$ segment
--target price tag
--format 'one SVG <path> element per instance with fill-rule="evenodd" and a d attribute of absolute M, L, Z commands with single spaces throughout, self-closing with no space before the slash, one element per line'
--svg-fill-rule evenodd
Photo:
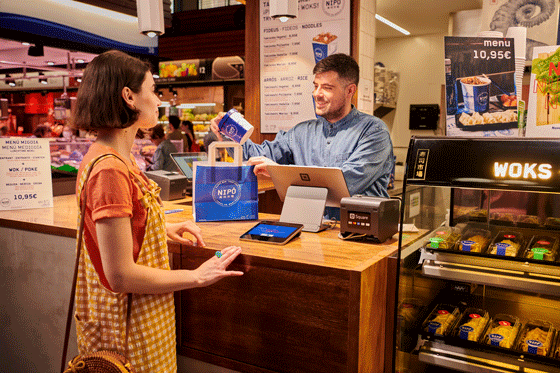
<path fill-rule="evenodd" d="M 12 137 L 14 138 L 0 138 L 0 210 L 8 210 L 38 208 L 47 208 L 53 206 L 52 178 L 50 164 L 50 149 L 48 139 Z"/>

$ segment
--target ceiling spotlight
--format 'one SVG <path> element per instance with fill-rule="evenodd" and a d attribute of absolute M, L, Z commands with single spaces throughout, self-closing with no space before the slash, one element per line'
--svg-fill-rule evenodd
<path fill-rule="evenodd" d="M 76 78 L 76 81 L 80 83 L 82 82 L 82 77 L 80 76 Z"/>
<path fill-rule="evenodd" d="M 81 64 L 85 62 L 85 60 L 81 58 L 80 58 L 76 60 L 76 62 Z"/>
<path fill-rule="evenodd" d="M 37 44 L 33 46 L 29 46 L 28 53 L 29 56 L 36 57 L 40 57 L 44 56 L 44 48 L 42 44 Z"/>
<path fill-rule="evenodd" d="M 136 0 L 137 6 L 138 26 L 141 33 L 152 38 L 156 36 L 164 34 L 164 25 L 163 4 L 163 0 Z"/>
<path fill-rule="evenodd" d="M 158 91 L 158 95 L 161 99 L 163 96 L 163 92 L 162 91 Z"/>
<path fill-rule="evenodd" d="M 44 85 L 48 84 L 48 82 L 46 78 L 45 78 L 43 73 L 39 73 L 39 78 L 38 80 L 40 84 L 44 84 Z"/>
<path fill-rule="evenodd" d="M 270 14 L 271 18 L 280 20 L 281 22 L 285 22 L 290 19 L 298 17 L 298 0 L 269 0 L 270 8 Z"/>
<path fill-rule="evenodd" d="M 172 92 L 174 97 L 177 97 L 178 93 L 177 91 L 173 90 L 173 92 Z"/>
<path fill-rule="evenodd" d="M 47 61 L 47 65 L 52 66 L 54 66 L 55 63 L 52 61 Z"/>

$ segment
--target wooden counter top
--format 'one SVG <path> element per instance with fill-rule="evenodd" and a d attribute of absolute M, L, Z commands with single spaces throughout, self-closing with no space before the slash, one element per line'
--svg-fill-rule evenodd
<path fill-rule="evenodd" d="M 241 221 L 229 222 L 200 222 L 196 224 L 201 227 L 206 245 L 210 248 L 222 248 L 226 245 L 234 245 L 242 247 L 244 254 L 275 259 L 292 261 L 343 269 L 355 269 L 368 265 L 393 253 L 398 247 L 397 235 L 381 244 L 377 244 L 366 241 L 345 241 L 338 238 L 339 228 L 329 229 L 319 233 L 302 232 L 300 236 L 283 246 L 243 241 L 239 240 L 239 236 L 252 227 L 257 221 Z M 78 211 L 74 195 L 54 196 L 52 208 L 0 211 L 0 226 L 33 231 L 49 234 L 71 237 L 76 237 L 77 217 Z M 192 220 L 192 207 L 190 198 L 180 200 L 164 202 L 164 210 L 182 209 L 184 211 L 165 215 L 169 222 L 177 222 L 185 220 Z M 259 220 L 279 220 L 279 215 L 259 213 Z M 408 235 L 404 238 L 408 240 L 414 239 L 418 235 Z M 175 248 L 171 245 L 171 251 Z"/>

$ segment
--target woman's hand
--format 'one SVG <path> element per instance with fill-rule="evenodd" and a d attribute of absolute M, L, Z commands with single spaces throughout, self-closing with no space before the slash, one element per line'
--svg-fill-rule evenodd
<path fill-rule="evenodd" d="M 178 223 L 166 223 L 166 229 L 168 238 L 174 241 L 189 245 L 205 246 L 204 242 L 202 237 L 201 230 L 194 222 L 190 221 L 186 221 Z M 182 234 L 186 232 L 192 234 L 196 239 L 196 243 L 189 239 L 184 238 Z"/>
<path fill-rule="evenodd" d="M 220 120 L 224 117 L 226 113 L 224 112 L 219 112 L 217 116 L 211 119 L 210 124 L 210 128 L 213 133 L 217 135 L 218 141 L 224 141 L 222 136 L 219 130 L 219 124 Z"/>
<path fill-rule="evenodd" d="M 194 272 L 197 279 L 197 284 L 201 287 L 210 285 L 226 277 L 235 276 L 240 276 L 244 274 L 242 271 L 226 271 L 227 268 L 241 252 L 241 248 L 236 246 L 229 246 L 220 251 L 221 255 L 219 257 L 216 255 L 211 258 L 198 267 Z"/>

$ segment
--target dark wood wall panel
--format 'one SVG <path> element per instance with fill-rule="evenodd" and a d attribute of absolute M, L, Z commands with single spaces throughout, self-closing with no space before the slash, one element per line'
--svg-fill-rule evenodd
<path fill-rule="evenodd" d="M 245 27 L 245 6 L 241 5 L 231 6 L 189 11 L 177 12 L 173 14 L 173 29 L 169 34 L 178 34 L 182 35 L 189 34 L 199 34 L 222 31 L 235 30 L 243 30 Z"/>
<path fill-rule="evenodd" d="M 134 16 L 137 17 L 137 7 L 136 0 L 74 0 L 76 1 L 99 7 Z M 163 0 L 164 21 L 165 27 L 170 27 L 172 22 L 171 5 L 171 0 Z"/>
<path fill-rule="evenodd" d="M 175 60 L 188 59 L 211 58 L 230 56 L 244 56 L 245 50 L 245 30 L 234 30 L 226 32 L 218 32 L 194 35 L 186 35 L 163 38 L 159 38 L 159 57 L 162 59 Z"/>

